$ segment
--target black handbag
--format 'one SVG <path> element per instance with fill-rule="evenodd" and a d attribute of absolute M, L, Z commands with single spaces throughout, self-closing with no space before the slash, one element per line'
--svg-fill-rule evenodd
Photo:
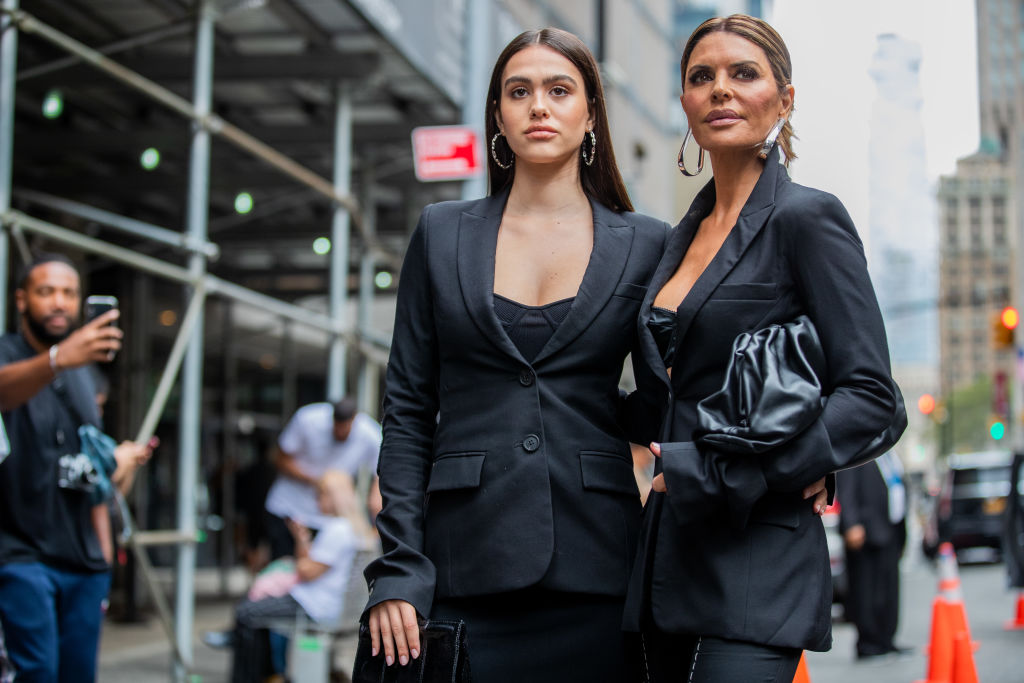
<path fill-rule="evenodd" d="M 420 628 L 420 653 L 418 658 L 412 659 L 404 667 L 397 663 L 387 667 L 383 653 L 372 656 L 370 631 L 366 623 L 360 623 L 357 649 L 352 679 L 352 683 L 471 683 L 471 677 L 466 634 L 466 623 L 462 620 L 424 620 Z"/>
<path fill-rule="evenodd" d="M 820 415 L 827 399 L 822 396 L 821 378 L 824 374 L 826 362 L 817 331 L 809 318 L 803 314 L 789 323 L 769 326 L 751 333 L 739 334 L 734 341 L 731 356 L 722 388 L 699 403 L 697 408 L 699 425 L 693 437 L 696 442 L 729 453 L 759 454 L 769 451 L 802 434 Z M 907 419 L 902 392 L 890 375 L 895 404 L 891 422 L 856 454 L 847 467 L 854 467 L 874 459 L 894 446 L 906 429 Z"/>

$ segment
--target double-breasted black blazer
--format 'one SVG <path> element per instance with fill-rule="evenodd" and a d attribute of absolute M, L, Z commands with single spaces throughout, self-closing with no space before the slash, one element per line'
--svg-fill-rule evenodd
<path fill-rule="evenodd" d="M 844 207 L 833 195 L 794 184 L 779 161 L 776 147 L 725 242 L 677 309 L 671 381 L 648 326 L 653 298 L 679 266 L 699 226 L 715 204 L 714 182 L 709 182 L 672 234 L 641 309 L 637 328 L 645 367 L 638 375 L 642 393 L 664 415 L 661 429 L 662 455 L 656 466 L 664 475 L 668 493 L 648 497 L 640 549 L 627 603 L 625 627 L 635 630 L 650 623 L 667 632 L 707 635 L 773 645 L 819 650 L 830 647 L 831 578 L 823 526 L 800 490 L 827 474 L 858 462 L 864 448 L 902 416 L 891 377 L 885 332 L 858 235 Z M 726 455 L 694 444 L 698 402 L 722 387 L 734 340 L 739 334 L 790 321 L 807 314 L 818 330 L 827 366 L 821 385 L 826 402 L 820 418 L 797 438 L 774 450 L 758 455 Z"/>
<path fill-rule="evenodd" d="M 497 593 L 537 585 L 560 590 L 624 596 L 635 551 L 641 510 L 624 423 L 632 405 L 621 397 L 617 387 L 624 359 L 637 344 L 636 319 L 649 280 L 662 254 L 669 225 L 635 213 L 616 213 L 593 201 L 594 242 L 587 269 L 568 315 L 531 363 L 525 359 L 505 332 L 493 309 L 494 251 L 508 192 L 480 200 L 442 203 L 426 207 L 408 246 L 399 284 L 393 342 L 386 376 L 382 443 L 378 468 L 383 507 L 377 519 L 384 554 L 364 571 L 371 590 L 368 608 L 388 598 L 408 601 L 426 617 L 435 599 Z"/>

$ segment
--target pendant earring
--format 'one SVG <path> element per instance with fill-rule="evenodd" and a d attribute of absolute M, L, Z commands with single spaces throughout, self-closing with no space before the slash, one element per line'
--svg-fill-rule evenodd
<path fill-rule="evenodd" d="M 699 152 L 698 157 L 698 163 L 696 172 L 691 172 L 687 170 L 684 159 L 686 146 L 691 136 L 691 131 L 689 128 L 686 133 L 677 158 L 677 165 L 680 171 L 684 176 L 691 177 L 699 175 L 703 169 L 704 161 L 704 149 L 698 145 Z"/>
<path fill-rule="evenodd" d="M 499 137 L 504 136 L 499 132 L 492 137 L 490 144 L 490 150 L 492 158 L 498 167 L 504 170 L 508 170 L 513 166 L 515 159 L 514 152 L 510 161 L 506 164 L 501 161 L 496 150 L 496 145 Z"/>
<path fill-rule="evenodd" d="M 758 153 L 758 157 L 763 160 L 767 158 L 779 135 L 787 122 L 785 118 L 780 117 L 771 128 Z"/>
<path fill-rule="evenodd" d="M 584 162 L 587 167 L 592 165 L 596 156 L 596 136 L 592 130 L 586 132 L 589 136 L 591 147 L 589 158 L 585 149 L 587 137 L 584 137 L 584 141 L 581 145 L 581 155 Z"/>

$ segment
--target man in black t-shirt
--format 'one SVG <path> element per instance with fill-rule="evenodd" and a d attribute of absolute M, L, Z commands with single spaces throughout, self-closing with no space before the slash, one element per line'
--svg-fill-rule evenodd
<path fill-rule="evenodd" d="M 112 324 L 119 314 L 112 310 L 77 329 L 81 299 L 79 274 L 68 258 L 50 253 L 27 264 L 15 293 L 21 331 L 0 336 L 0 409 L 10 445 L 10 454 L 0 465 L 0 622 L 18 681 L 88 682 L 95 681 L 102 602 L 109 588 L 109 568 L 91 521 L 92 503 L 73 457 L 81 451 L 76 429 L 84 423 L 99 424 L 94 385 L 86 366 L 96 361 L 108 361 L 121 345 L 122 331 Z"/>

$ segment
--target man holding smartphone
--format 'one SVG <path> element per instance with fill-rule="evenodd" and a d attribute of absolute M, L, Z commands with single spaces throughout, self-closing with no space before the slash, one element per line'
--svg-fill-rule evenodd
<path fill-rule="evenodd" d="M 0 465 L 0 622 L 19 681 L 95 681 L 102 602 L 109 590 L 109 566 L 93 526 L 87 474 L 60 466 L 65 457 L 80 452 L 77 428 L 86 423 L 100 426 L 93 381 L 86 365 L 109 361 L 120 348 L 123 332 L 113 324 L 120 314 L 114 309 L 77 328 L 81 305 L 80 277 L 73 263 L 61 254 L 42 254 L 26 265 L 18 281 L 15 296 L 20 331 L 0 336 L 0 408 L 10 444 L 10 454 Z M 127 442 L 118 447 L 118 459 L 148 457 L 148 448 Z"/>

